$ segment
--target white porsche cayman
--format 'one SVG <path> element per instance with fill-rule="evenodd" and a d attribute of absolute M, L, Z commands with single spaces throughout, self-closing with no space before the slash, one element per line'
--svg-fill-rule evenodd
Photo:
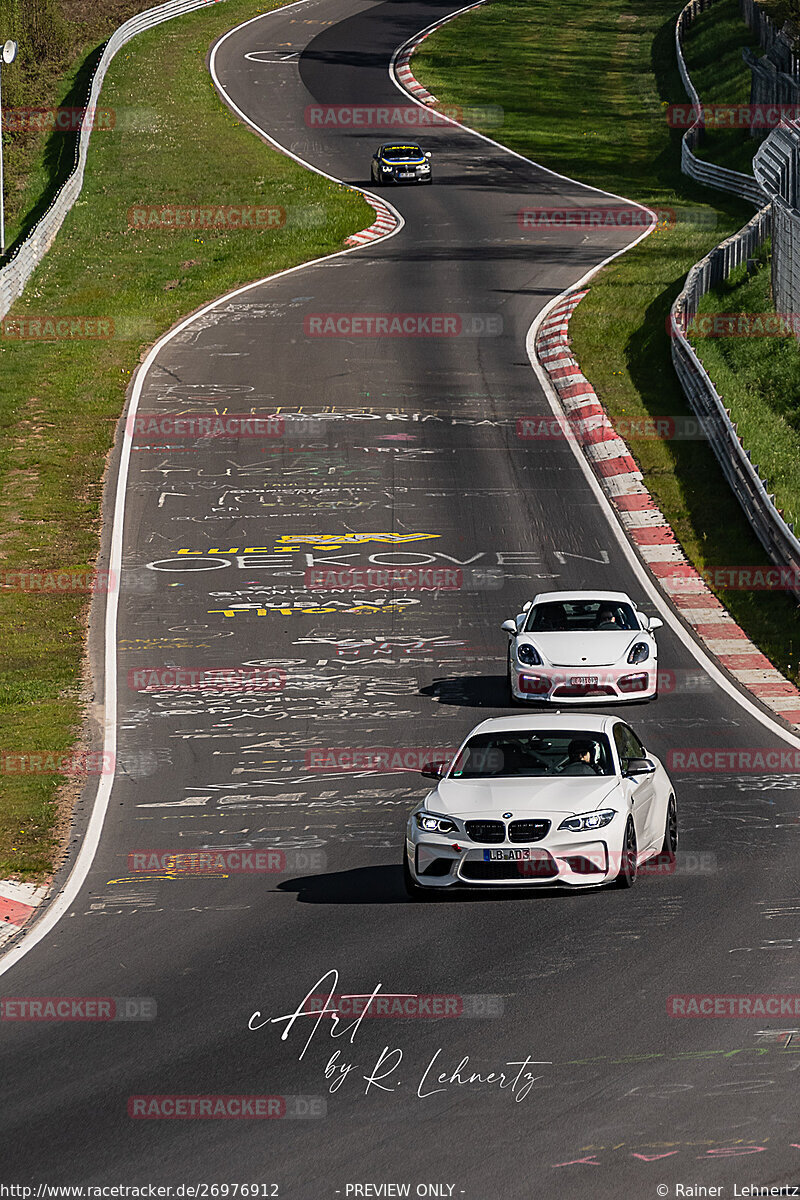
<path fill-rule="evenodd" d="M 415 898 L 429 898 L 452 887 L 549 886 L 587 887 L 614 882 L 630 888 L 644 862 L 657 861 L 645 870 L 666 871 L 674 868 L 678 840 L 676 799 L 671 782 L 659 760 L 647 752 L 630 726 L 614 715 L 560 714 L 495 718 L 484 721 L 471 731 L 450 765 L 431 762 L 421 773 L 438 781 L 436 787 L 411 811 L 405 837 L 404 874 L 407 893 Z"/>
<path fill-rule="evenodd" d="M 625 593 L 617 592 L 562 591 L 538 594 L 514 619 L 506 620 L 501 627 L 509 635 L 508 674 L 512 702 L 537 701 L 562 705 L 647 700 L 657 697 L 657 649 L 653 631 L 663 625 L 661 618 L 645 616 Z"/>

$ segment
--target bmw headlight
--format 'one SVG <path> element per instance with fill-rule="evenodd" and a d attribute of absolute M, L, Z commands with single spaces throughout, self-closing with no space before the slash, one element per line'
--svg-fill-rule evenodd
<path fill-rule="evenodd" d="M 566 819 L 558 826 L 559 830 L 568 830 L 574 832 L 581 832 L 599 829 L 609 824 L 616 814 L 615 810 L 608 809 L 577 815 Z"/>
<path fill-rule="evenodd" d="M 650 651 L 649 645 L 645 642 L 637 642 L 632 647 L 628 655 L 627 661 L 631 664 L 635 664 L 643 662 L 649 657 Z"/>
<path fill-rule="evenodd" d="M 517 646 L 517 654 L 519 661 L 526 665 L 533 666 L 542 665 L 542 660 L 535 647 L 526 643 L 524 643 Z"/>
<path fill-rule="evenodd" d="M 419 811 L 414 814 L 415 821 L 418 829 L 424 832 L 447 834 L 458 832 L 458 828 L 454 821 L 448 817 L 432 814 L 425 811 Z"/>

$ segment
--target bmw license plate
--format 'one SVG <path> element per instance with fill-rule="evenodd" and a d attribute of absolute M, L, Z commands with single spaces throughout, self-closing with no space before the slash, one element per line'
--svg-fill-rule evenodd
<path fill-rule="evenodd" d="M 398 177 L 406 179 L 407 178 L 414 178 L 414 171 L 398 171 Z"/>
<path fill-rule="evenodd" d="M 570 686 L 577 686 L 596 687 L 598 684 L 598 676 L 575 676 L 570 678 Z"/>
<path fill-rule="evenodd" d="M 484 850 L 483 854 L 484 861 L 530 861 L 532 856 L 531 850 L 526 848 L 500 848 L 502 849 Z"/>

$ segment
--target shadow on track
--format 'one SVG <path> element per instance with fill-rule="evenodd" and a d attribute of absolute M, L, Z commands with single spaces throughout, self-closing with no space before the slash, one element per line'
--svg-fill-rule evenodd
<path fill-rule="evenodd" d="M 296 893 L 298 902 L 310 904 L 346 904 L 350 905 L 407 904 L 425 908 L 430 902 L 421 905 L 407 896 L 404 888 L 402 867 L 398 864 L 362 867 L 287 880 L 278 885 L 278 891 Z M 495 902 L 514 900 L 528 901 L 534 897 L 561 900 L 581 894 L 563 889 L 543 887 L 521 889 L 513 888 L 486 889 L 456 888 L 436 896 L 433 902 L 436 906 L 474 901 Z"/>
<path fill-rule="evenodd" d="M 511 708 L 509 697 L 508 681 L 505 675 L 496 676 L 462 676 L 436 679 L 430 684 L 420 689 L 419 694 L 434 699 L 442 704 L 471 707 Z"/>

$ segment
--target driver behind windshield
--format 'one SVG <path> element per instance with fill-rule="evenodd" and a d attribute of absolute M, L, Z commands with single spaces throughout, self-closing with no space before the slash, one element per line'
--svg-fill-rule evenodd
<path fill-rule="evenodd" d="M 612 608 L 605 607 L 600 609 L 597 615 L 597 622 L 595 628 L 602 631 L 619 630 L 621 627 Z"/>
<path fill-rule="evenodd" d="M 569 743 L 568 752 L 568 761 L 561 772 L 565 775 L 594 775 L 599 773 L 592 761 L 595 747 L 593 742 L 580 739 L 575 739 Z"/>

